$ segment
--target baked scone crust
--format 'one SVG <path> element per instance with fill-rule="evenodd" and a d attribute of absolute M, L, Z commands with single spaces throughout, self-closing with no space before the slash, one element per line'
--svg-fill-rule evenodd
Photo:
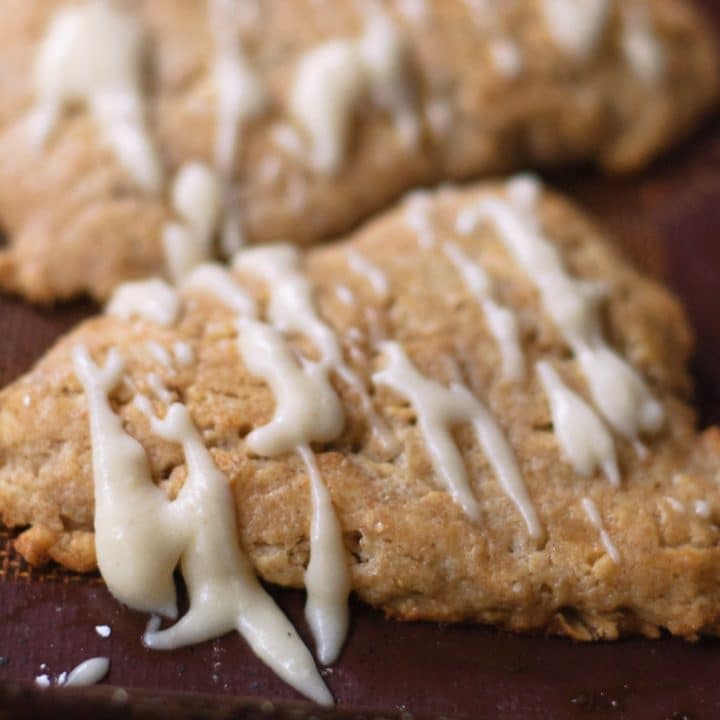
<path fill-rule="evenodd" d="M 662 50 L 662 78 L 657 82 L 643 82 L 629 66 L 621 41 L 622 12 L 633 10 L 630 2 L 615 2 L 598 48 L 587 58 L 571 57 L 551 39 L 537 0 L 496 3 L 494 29 L 476 27 L 469 4 L 459 0 L 425 0 L 427 16 L 421 23 L 405 16 L 388 0 L 383 5 L 409 42 L 409 71 L 416 94 L 422 135 L 416 148 L 404 148 L 390 117 L 366 104 L 357 115 L 349 154 L 338 173 L 326 177 L 308 169 L 305 162 L 275 143 L 278 127 L 291 125 L 287 104 L 300 56 L 328 39 L 355 37 L 363 31 L 363 19 L 353 1 L 265 0 L 257 18 L 244 32 L 243 48 L 270 95 L 268 109 L 244 127 L 234 170 L 245 238 L 253 244 L 283 239 L 304 246 L 345 232 L 413 187 L 533 166 L 547 167 L 590 161 L 614 172 L 641 168 L 695 123 L 717 94 L 717 57 L 708 31 L 699 14 L 685 0 L 636 0 Z M 42 152 L 28 145 L 24 121 L 34 102 L 33 70 L 38 45 L 60 5 L 52 0 L 7 0 L 0 9 L 0 59 L 8 71 L 0 74 L 0 221 L 10 244 L 0 256 L 0 287 L 38 301 L 53 301 L 84 293 L 105 300 L 120 281 L 166 272 L 161 239 L 164 224 L 173 218 L 166 199 L 171 178 L 189 160 L 212 163 L 216 124 L 216 93 L 211 73 L 213 43 L 205 0 L 129 0 L 117 3 L 139 17 L 148 37 L 144 84 L 147 122 L 166 172 L 165 189 L 156 195 L 140 191 L 105 144 L 91 115 L 81 109 L 64 112 Z M 492 57 L 495 38 L 512 41 L 522 60 L 520 71 L 502 71 Z"/>
<path fill-rule="evenodd" d="M 603 321 L 607 339 L 644 377 L 666 412 L 666 427 L 655 437 L 645 438 L 647 457 L 625 439 L 615 438 L 622 475 L 621 488 L 613 488 L 602 475 L 578 477 L 559 448 L 546 398 L 534 371 L 518 384 L 503 379 L 498 347 L 479 306 L 439 247 L 419 250 L 417 234 L 407 221 L 407 205 L 371 223 L 344 243 L 307 252 L 304 269 L 314 285 L 318 311 L 341 339 L 346 360 L 364 380 L 385 363 L 376 343 L 387 337 L 400 341 L 420 371 L 446 385 L 459 378 L 484 401 L 508 437 L 547 538 L 534 542 L 467 427 L 455 432 L 483 513 L 480 523 L 471 521 L 438 482 L 412 408 L 394 390 L 370 385 L 376 410 L 389 422 L 402 447 L 389 457 L 374 444 L 356 395 L 334 378 L 350 419 L 339 440 L 315 449 L 322 477 L 329 488 L 350 557 L 353 587 L 358 596 L 397 618 L 490 623 L 518 631 L 548 631 L 586 640 L 637 632 L 655 638 L 663 628 L 686 637 L 717 632 L 720 603 L 719 496 L 717 482 L 720 434 L 716 428 L 697 435 L 686 363 L 692 340 L 682 309 L 666 290 L 636 272 L 610 248 L 600 232 L 568 203 L 551 193 L 543 193 L 537 210 L 544 232 L 561 251 L 567 269 L 576 277 L 606 285 Z M 176 399 L 186 404 L 215 461 L 234 486 L 241 543 L 264 580 L 301 587 L 308 558 L 310 511 L 306 470 L 294 453 L 271 460 L 250 455 L 243 438 L 273 417 L 274 398 L 264 382 L 248 373 L 237 354 L 234 315 L 210 295 L 190 293 L 177 326 L 164 328 L 143 319 L 93 318 L 58 343 L 30 373 L 0 393 L 0 517 L 8 526 L 32 526 L 17 539 L 18 550 L 34 565 L 52 559 L 80 572 L 94 569 L 92 468 L 86 399 L 73 371 L 71 352 L 82 343 L 99 363 L 114 346 L 127 361 L 127 379 L 111 398 L 127 429 L 147 450 L 154 478 L 174 497 L 186 476 L 180 449 L 155 437 L 132 400 L 136 392 L 152 395 L 148 373 L 157 373 Z M 471 238 L 455 236 L 457 212 L 481 196 L 504 192 L 500 184 L 438 193 L 427 206 L 437 238 L 452 238 L 490 273 L 498 301 L 515 310 L 528 369 L 538 360 L 549 360 L 569 385 L 586 398 L 588 392 L 571 353 L 541 305 L 536 289 L 507 253 L 492 225 L 481 226 Z M 353 248 L 384 272 L 391 291 L 380 298 L 366 278 L 348 268 L 347 249 Z M 192 344 L 197 362 L 169 370 L 147 348 L 148 341 L 170 349 L 177 340 Z M 614 563 L 582 508 L 582 498 L 592 498 L 622 559 Z M 263 305 L 267 297 L 262 283 L 238 276 Z M 350 290 L 357 301 L 351 306 L 338 297 L 339 284 Z M 315 350 L 305 339 L 292 340 L 310 358 Z M 708 503 L 702 515 L 692 510 L 698 500 Z"/>

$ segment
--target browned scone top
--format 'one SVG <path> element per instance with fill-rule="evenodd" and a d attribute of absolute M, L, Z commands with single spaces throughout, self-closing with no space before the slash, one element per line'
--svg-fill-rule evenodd
<path fill-rule="evenodd" d="M 528 167 L 592 161 L 610 171 L 630 171 L 645 165 L 695 123 L 715 98 L 717 86 L 717 57 L 702 19 L 686 0 L 607 0 L 607 17 L 598 16 L 599 36 L 579 51 L 564 46 L 550 33 L 544 0 L 498 1 L 484 14 L 476 3 L 454 0 L 380 3 L 404 41 L 404 69 L 420 133 L 412 148 L 404 144 L 389 113 L 366 96 L 353 111 L 349 148 L 337 172 L 321 174 L 310 169 L 301 153 L 309 138 L 290 113 L 290 98 L 302 57 L 328 40 L 360 38 L 367 21 L 360 4 L 347 0 L 266 0 L 246 4 L 257 9 L 237 25 L 244 55 L 268 95 L 265 109 L 240 127 L 229 193 L 238 209 L 246 240 L 254 244 L 282 239 L 304 246 L 346 231 L 411 187 Z M 39 301 L 52 301 L 86 293 L 103 300 L 123 280 L 165 272 L 162 241 L 163 224 L 174 217 L 167 202 L 173 175 L 188 161 L 214 162 L 218 98 L 212 69 L 217 47 L 211 30 L 210 3 L 203 0 L 115 0 L 138 20 L 145 35 L 142 83 L 144 119 L 164 169 L 164 183 L 156 193 L 142 191 L 109 148 L 94 116 L 82 103 L 64 107 L 42 149 L 27 141 L 27 118 L 36 101 L 37 51 L 58 12 L 76 3 L 52 0 L 7 0 L 0 6 L 0 98 L 0 220 L 10 243 L 0 256 L 0 287 Z"/>
<path fill-rule="evenodd" d="M 606 289 L 601 305 L 602 328 L 609 344 L 640 373 L 666 413 L 661 432 L 642 438 L 646 452 L 614 432 L 622 480 L 615 489 L 599 471 L 589 478 L 576 475 L 560 445 L 534 363 L 547 360 L 568 385 L 592 405 L 585 377 L 532 282 L 506 248 L 494 223 L 481 223 L 469 236 L 456 233 L 458 212 L 483 198 L 504 196 L 503 185 L 488 185 L 425 196 L 421 223 L 410 203 L 380 218 L 343 243 L 310 251 L 302 259 L 303 271 L 313 284 L 317 312 L 339 337 L 346 362 L 366 383 L 377 413 L 388 422 L 399 443 L 395 452 L 383 453 L 374 440 L 356 394 L 335 374 L 332 381 L 347 408 L 347 426 L 337 441 L 314 448 L 343 530 L 355 591 L 361 598 L 398 618 L 492 623 L 518 631 L 548 630 L 582 639 L 613 638 L 624 632 L 656 636 L 662 627 L 685 637 L 717 632 L 720 607 L 720 552 L 718 545 L 720 437 L 716 428 L 698 436 L 690 402 L 691 386 L 685 367 L 692 340 L 682 310 L 671 294 L 627 265 L 588 220 L 561 198 L 543 191 L 536 213 L 544 236 L 559 249 L 568 274 Z M 115 347 L 126 361 L 126 378 L 110 398 L 127 431 L 147 450 L 154 480 L 175 497 L 187 474 L 179 447 L 155 437 L 132 399 L 138 393 L 153 397 L 156 412 L 163 414 L 169 398 L 158 398 L 156 373 L 175 399 L 186 404 L 213 457 L 234 488 L 241 543 L 264 580 L 301 587 L 309 550 L 309 486 L 304 466 L 294 452 L 274 459 L 256 457 L 246 449 L 247 434 L 271 420 L 275 406 L 270 387 L 247 371 L 238 353 L 236 317 L 211 294 L 186 290 L 181 316 L 175 326 L 163 327 L 142 318 L 95 317 L 61 340 L 35 368 L 0 394 L 0 517 L 7 526 L 29 527 L 15 543 L 33 565 L 53 560 L 81 572 L 94 569 L 92 462 L 87 399 L 73 371 L 72 349 L 84 344 L 98 364 Z M 404 396 L 370 378 L 389 362 L 382 340 L 399 341 L 421 373 L 447 387 L 460 382 L 488 407 L 511 446 L 545 537 L 533 541 L 515 505 L 509 500 L 471 427 L 459 423 L 453 432 L 481 512 L 475 523 L 454 503 L 434 470 L 420 419 Z M 515 313 L 527 369 L 523 380 L 504 379 L 499 348 L 482 308 L 446 254 L 451 241 L 490 275 L 494 300 Z M 366 275 L 351 270 L 347 253 L 353 250 L 381 270 L 387 280 L 388 294 L 378 293 Z M 177 340 L 193 346 L 195 359 L 191 365 L 164 365 L 155 342 L 171 354 Z M 268 288 L 256 278 L 236 273 L 235 279 L 259 300 L 262 318 L 267 313 Z M 582 501 L 591 498 L 620 557 L 615 563 Z M 317 348 L 294 332 L 287 341 L 308 358 L 317 357 Z M 422 249 L 417 227 L 425 228 Z"/>

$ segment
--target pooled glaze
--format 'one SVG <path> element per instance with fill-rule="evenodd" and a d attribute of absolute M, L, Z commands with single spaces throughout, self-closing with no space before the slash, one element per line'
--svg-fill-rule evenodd
<path fill-rule="evenodd" d="M 436 381 L 421 374 L 411 362 L 403 347 L 398 342 L 386 342 L 380 345 L 387 362 L 385 368 L 373 375 L 373 383 L 391 388 L 408 399 L 416 412 L 419 426 L 436 472 L 455 502 L 459 504 L 471 519 L 480 520 L 480 507 L 472 492 L 463 459 L 451 433 L 454 426 L 462 424 L 472 425 L 480 443 L 494 470 L 500 486 L 515 505 L 533 538 L 542 538 L 543 531 L 527 491 L 511 447 L 491 414 L 466 387 L 454 383 L 449 389 Z"/>
<path fill-rule="evenodd" d="M 78 346 L 73 351 L 74 370 L 84 389 L 88 402 L 92 451 L 95 505 L 95 541 L 98 566 L 108 588 L 117 599 L 135 609 L 175 617 L 177 613 L 174 582 L 172 576 L 184 539 L 176 530 L 175 518 L 168 510 L 168 501 L 165 493 L 153 484 L 145 451 L 137 441 L 125 432 L 121 419 L 110 407 L 108 396 L 121 380 L 125 365 L 117 351 L 110 351 L 103 367 L 96 366 L 85 348 Z M 157 543 L 158 536 L 167 539 L 164 543 Z M 136 558 L 135 562 L 127 563 L 127 557 Z M 145 552 L 150 546 L 155 550 L 151 553 Z"/>
<path fill-rule="evenodd" d="M 86 392 L 89 407 L 95 486 L 95 520 L 98 567 L 114 597 L 134 608 L 175 618 L 177 610 L 173 573 L 179 562 L 188 589 L 190 608 L 183 617 L 167 630 L 149 630 L 144 637 L 145 644 L 152 649 L 171 649 L 217 637 L 235 629 L 242 634 L 257 656 L 298 691 L 323 704 L 332 704 L 332 698 L 315 667 L 311 656 L 290 623 L 258 582 L 251 565 L 238 544 L 233 495 L 226 477 L 218 470 L 184 404 L 171 404 L 164 419 L 157 418 L 148 399 L 137 395 L 134 404 L 148 418 L 153 432 L 167 441 L 182 445 L 188 476 L 176 500 L 172 501 L 153 483 L 145 451 L 139 443 L 125 432 L 121 421 L 110 406 L 108 397 L 121 378 L 125 366 L 116 351 L 111 351 L 103 368 L 96 366 L 85 348 L 76 347 L 73 354 L 75 371 Z"/>
<path fill-rule="evenodd" d="M 159 191 L 163 181 L 163 173 L 158 156 L 146 125 L 142 85 L 143 31 L 137 19 L 109 1 L 95 0 L 82 5 L 58 9 L 39 48 L 35 70 L 36 104 L 29 118 L 29 128 L 35 142 L 42 147 L 58 121 L 64 107 L 75 102 L 85 103 L 100 126 L 104 139 L 113 150 L 118 161 L 144 190 Z"/>
<path fill-rule="evenodd" d="M 107 657 L 94 657 L 84 661 L 71 670 L 62 684 L 65 687 L 85 687 L 96 684 L 102 681 L 109 672 L 110 662 Z"/>

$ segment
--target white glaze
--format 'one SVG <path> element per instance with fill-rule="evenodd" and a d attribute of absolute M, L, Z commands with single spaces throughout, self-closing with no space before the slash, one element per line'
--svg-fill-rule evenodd
<path fill-rule="evenodd" d="M 355 297 L 353 293 L 347 285 L 343 284 L 340 284 L 335 287 L 335 293 L 338 298 L 341 302 L 349 307 L 353 307 L 356 305 L 356 301 Z"/>
<path fill-rule="evenodd" d="M 272 246 L 254 248 L 242 251 L 235 256 L 233 264 L 236 269 L 264 280 L 270 292 L 268 315 L 273 325 L 283 332 L 299 333 L 309 338 L 321 354 L 323 364 L 335 371 L 360 399 L 362 408 L 375 435 L 387 453 L 393 452 L 398 445 L 387 426 L 374 409 L 372 401 L 362 380 L 344 361 L 340 344 L 334 330 L 318 316 L 314 305 L 312 284 L 300 269 L 300 253 L 294 246 L 277 244 Z"/>
<path fill-rule="evenodd" d="M 435 232 L 432 223 L 430 212 L 432 201 L 430 194 L 426 191 L 415 191 L 408 195 L 405 202 L 405 218 L 408 225 L 417 235 L 419 245 L 423 249 L 431 249 L 435 244 Z"/>
<path fill-rule="evenodd" d="M 431 134 L 437 138 L 443 138 L 447 137 L 453 128 L 454 112 L 453 106 L 450 99 L 439 94 L 438 96 L 431 98 L 426 102 L 424 112 L 424 119 Z"/>
<path fill-rule="evenodd" d="M 253 318 L 257 317 L 257 308 L 254 299 L 234 281 L 232 277 L 222 265 L 212 263 L 208 263 L 196 267 L 184 280 L 182 284 L 182 292 L 189 292 L 198 291 L 213 295 L 219 301 L 238 314 L 244 317 Z"/>
<path fill-rule="evenodd" d="M 535 367 L 551 407 L 555 436 L 576 473 L 585 477 L 591 477 L 598 468 L 604 472 L 611 485 L 618 487 L 620 483 L 620 477 L 613 438 L 591 407 L 578 395 L 567 387 L 553 367 L 548 362 L 539 362 Z"/>
<path fill-rule="evenodd" d="M 308 445 L 300 445 L 297 450 L 306 467 L 310 483 L 312 502 L 312 519 L 310 537 L 310 560 L 304 576 L 308 597 L 305 609 L 306 618 L 316 641 L 317 653 L 320 662 L 325 665 L 331 664 L 338 658 L 346 637 L 349 624 L 348 598 L 351 588 L 351 581 L 341 527 L 332 504 L 331 496 L 321 477 L 315 456 Z"/>
<path fill-rule="evenodd" d="M 594 53 L 606 29 L 612 5 L 612 0 L 541 0 L 542 11 L 547 27 L 552 39 L 560 49 L 575 59 L 586 60 Z"/>
<path fill-rule="evenodd" d="M 109 672 L 110 662 L 107 657 L 94 657 L 84 661 L 71 670 L 64 681 L 58 683 L 66 687 L 84 687 L 96 684 L 102 681 Z"/>
<path fill-rule="evenodd" d="M 620 554 L 605 527 L 601 516 L 595 502 L 591 499 L 586 497 L 582 499 L 581 503 L 587 517 L 590 522 L 599 532 L 602 544 L 607 554 L 615 564 L 620 564 L 621 560 Z"/>
<path fill-rule="evenodd" d="M 155 360 L 167 368 L 171 369 L 173 366 L 173 359 L 169 352 L 159 342 L 152 340 L 146 343 L 146 347 Z"/>
<path fill-rule="evenodd" d="M 459 246 L 451 242 L 446 242 L 443 247 L 444 252 L 459 272 L 467 289 L 474 297 L 483 310 L 489 328 L 500 348 L 504 379 L 518 381 L 523 378 L 525 371 L 525 357 L 520 344 L 516 316 L 511 310 L 498 304 L 492 297 L 491 280 L 482 267 L 463 252 Z"/>
<path fill-rule="evenodd" d="M 501 75 L 509 79 L 516 78 L 523 71 L 523 58 L 520 49 L 517 44 L 508 38 L 501 37 L 491 41 L 489 47 L 491 58 L 495 67 Z"/>
<path fill-rule="evenodd" d="M 622 24 L 621 45 L 630 68 L 635 76 L 644 83 L 649 86 L 657 85 L 662 79 L 665 69 L 665 55 L 663 47 L 653 27 L 649 9 L 645 4 L 623 2 L 621 10 Z"/>
<path fill-rule="evenodd" d="M 156 373 L 152 372 L 146 376 L 146 383 L 155 396 L 167 405 L 171 404 L 175 398 L 174 394 L 168 390 L 160 376 Z"/>
<path fill-rule="evenodd" d="M 371 286 L 374 292 L 379 298 L 383 299 L 387 298 L 389 291 L 389 283 L 387 278 L 383 271 L 377 266 L 372 263 L 355 249 L 347 249 L 346 254 L 349 269 L 353 272 L 363 277 Z"/>
<path fill-rule="evenodd" d="M 224 218 L 221 241 L 224 252 L 229 256 L 244 244 L 240 211 L 232 190 L 236 160 L 240 147 L 242 130 L 245 124 L 262 113 L 267 107 L 267 94 L 261 79 L 247 60 L 241 43 L 239 13 L 244 3 L 233 0 L 209 0 L 215 49 L 212 72 L 216 89 L 217 115 L 217 126 L 215 140 L 215 164 L 225 184 L 223 199 Z"/>
<path fill-rule="evenodd" d="M 711 516 L 711 508 L 709 503 L 705 500 L 700 499 L 694 501 L 693 506 L 695 514 L 702 518 L 709 519 Z"/>
<path fill-rule="evenodd" d="M 111 634 L 111 627 L 108 625 L 96 625 L 95 630 L 96 634 L 105 639 L 109 638 Z"/>
<path fill-rule="evenodd" d="M 39 48 L 35 70 L 36 105 L 29 118 L 29 128 L 35 142 L 41 147 L 57 122 L 64 107 L 77 101 L 87 105 L 100 126 L 105 140 L 113 150 L 119 162 L 143 189 L 157 192 L 162 184 L 162 171 L 158 157 L 145 123 L 142 87 L 143 31 L 137 19 L 123 11 L 112 2 L 96 0 L 82 5 L 58 9 Z"/>
<path fill-rule="evenodd" d="M 195 352 L 193 346 L 186 342 L 182 341 L 176 341 L 173 345 L 173 354 L 176 361 L 179 365 L 187 367 L 193 364 L 195 360 Z"/>
<path fill-rule="evenodd" d="M 84 347 L 76 347 L 73 352 L 74 370 L 84 389 L 88 400 L 95 490 L 95 543 L 99 569 L 111 593 L 123 603 L 140 610 L 159 613 L 172 617 L 176 616 L 175 591 L 172 575 L 184 538 L 176 533 L 175 518 L 167 510 L 168 499 L 152 482 L 146 455 L 139 443 L 125 432 L 121 420 L 111 409 L 107 396 L 119 383 L 124 371 L 124 363 L 116 351 L 109 352 L 104 368 L 97 367 Z M 163 543 L 156 542 L 160 536 L 167 540 Z M 146 552 L 150 546 L 155 552 Z"/>
<path fill-rule="evenodd" d="M 296 450 L 308 469 L 313 511 L 312 515 L 310 561 L 306 574 L 307 601 L 306 614 L 316 642 L 320 661 L 328 665 L 337 658 L 344 642 L 348 621 L 347 599 L 351 587 L 340 527 L 327 491 L 319 474 L 310 443 L 333 441 L 343 432 L 345 421 L 344 406 L 330 382 L 327 365 L 302 359 L 302 364 L 277 328 L 257 320 L 257 307 L 225 270 L 215 267 L 194 274 L 193 287 L 212 294 L 237 312 L 238 349 L 247 370 L 252 374 L 265 380 L 272 390 L 275 400 L 274 416 L 266 425 L 254 429 L 245 439 L 250 452 L 267 457 L 274 457 Z M 227 284 L 235 285 L 232 292 Z"/>
<path fill-rule="evenodd" d="M 518 184 L 509 185 L 508 199 L 486 195 L 460 214 L 457 221 L 457 229 L 460 234 L 469 235 L 480 222 L 489 221 L 496 227 L 499 238 L 540 291 L 544 307 L 576 355 L 596 405 L 613 428 L 635 443 L 640 433 L 657 433 L 664 423 L 664 411 L 639 374 L 607 344 L 604 338 L 598 311 L 599 290 L 597 285 L 574 279 L 565 270 L 558 250 L 543 234 L 532 207 L 537 192 L 529 178 L 522 178 Z"/>
<path fill-rule="evenodd" d="M 686 511 L 685 505 L 677 499 L 670 496 L 665 496 L 664 499 L 668 504 L 675 512 L 682 513 Z"/>
<path fill-rule="evenodd" d="M 105 309 L 106 314 L 129 320 L 136 317 L 156 323 L 163 326 L 170 326 L 176 323 L 180 313 L 181 307 L 180 299 L 175 289 L 161 279 L 153 278 L 148 280 L 125 283 L 119 286 L 114 292 Z"/>
<path fill-rule="evenodd" d="M 487 32 L 495 22 L 495 17 L 498 11 L 498 7 L 494 7 L 495 3 L 493 0 L 463 0 L 464 3 L 475 25 L 482 31 Z"/>
<path fill-rule="evenodd" d="M 522 478 L 512 449 L 492 415 L 466 387 L 454 383 L 449 389 L 421 374 L 411 362 L 402 346 L 395 342 L 386 342 L 380 345 L 387 362 L 386 367 L 373 375 L 374 384 L 387 386 L 404 396 L 411 402 L 436 473 L 445 486 L 455 502 L 459 504 L 470 518 L 479 520 L 480 509 L 470 487 L 464 462 L 451 433 L 454 426 L 462 424 L 471 424 L 503 490 L 515 505 L 526 524 L 529 534 L 534 538 L 542 538 L 543 532 Z"/>
<path fill-rule="evenodd" d="M 312 442 L 328 442 L 337 438 L 343 431 L 345 422 L 344 408 L 328 377 L 328 368 L 323 364 L 304 360 L 302 366 L 298 365 L 295 355 L 278 330 L 267 324 L 246 318 L 238 318 L 238 346 L 244 363 L 250 373 L 265 380 L 273 391 L 276 405 L 272 420 L 267 424 L 252 431 L 245 440 L 250 451 L 271 458 Z"/>
<path fill-rule="evenodd" d="M 45 674 L 41 674 L 34 677 L 35 684 L 39 687 L 44 689 L 50 687 L 51 683 L 51 679 L 49 675 Z"/>
<path fill-rule="evenodd" d="M 293 158 L 301 159 L 305 157 L 305 146 L 300 132 L 292 125 L 288 123 L 278 123 L 272 129 L 271 134 L 271 138 L 277 148 Z"/>
<path fill-rule="evenodd" d="M 314 666 L 311 656 L 291 625 L 256 579 L 250 564 L 237 543 L 233 496 L 227 480 L 215 465 L 184 405 L 172 404 L 164 421 L 154 417 L 149 400 L 136 396 L 136 406 L 149 417 L 153 431 L 167 441 L 181 444 L 189 474 L 175 502 L 153 484 L 145 452 L 138 442 L 125 433 L 120 418 L 112 411 L 107 397 L 123 375 L 123 363 L 118 354 L 111 350 L 105 367 L 97 368 L 83 347 L 74 350 L 75 371 L 84 386 L 89 402 L 96 506 L 95 513 L 96 544 L 99 569 L 112 594 L 135 609 L 177 616 L 173 572 L 179 561 L 190 598 L 190 611 L 168 630 L 147 632 L 143 641 L 153 649 L 170 649 L 207 640 L 237 628 L 258 657 L 293 687 L 318 702 L 329 705 L 333 700 Z"/>
<path fill-rule="evenodd" d="M 297 123 L 307 132 L 311 145 L 308 162 L 317 172 L 331 174 L 339 171 L 346 153 L 350 126 L 362 99 L 370 95 L 378 105 L 386 109 L 393 115 L 396 128 L 406 147 L 414 147 L 418 141 L 420 129 L 407 67 L 407 49 L 404 40 L 393 23 L 383 12 L 375 8 L 370 13 L 364 34 L 357 40 L 332 40 L 309 51 L 301 58 L 290 98 L 290 110 Z"/>
<path fill-rule="evenodd" d="M 411 23 L 420 24 L 424 23 L 428 18 L 428 13 L 427 0 L 395 0 L 398 12 Z"/>
<path fill-rule="evenodd" d="M 220 220 L 221 208 L 221 188 L 215 173 L 202 163 L 192 162 L 182 166 L 174 179 L 171 196 L 172 206 L 180 221 L 166 223 L 163 233 L 163 241 L 166 263 L 169 275 L 177 282 L 193 267 L 209 259 L 212 254 L 212 240 Z"/>
<path fill-rule="evenodd" d="M 181 565 L 190 598 L 190 610 L 175 625 L 166 630 L 145 633 L 144 642 L 149 648 L 170 649 L 211 639 L 234 629 L 241 633 L 257 656 L 293 687 L 321 704 L 332 704 L 332 698 L 315 668 L 310 654 L 287 619 L 259 583 L 247 558 L 238 546 L 233 497 L 227 478 L 216 467 L 185 407 L 179 404 L 172 405 L 163 421 L 153 416 L 149 403 L 137 398 L 138 406 L 148 415 L 154 432 L 164 439 L 181 445 L 188 470 L 188 477 L 176 501 L 182 509 L 189 536 L 183 549 Z"/>

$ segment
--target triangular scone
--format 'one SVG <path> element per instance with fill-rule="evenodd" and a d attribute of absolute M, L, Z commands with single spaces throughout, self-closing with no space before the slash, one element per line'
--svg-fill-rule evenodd
<path fill-rule="evenodd" d="M 76 375 L 78 348 L 85 348 L 98 366 L 110 363 L 110 350 L 125 361 L 125 374 L 109 397 L 125 428 L 146 450 L 154 480 L 175 497 L 187 476 L 180 449 L 149 429 L 147 397 L 160 417 L 174 400 L 185 404 L 215 462 L 233 484 L 241 542 L 263 579 L 284 585 L 301 586 L 309 552 L 310 495 L 302 452 L 273 453 L 287 439 L 262 437 L 268 423 L 279 423 L 281 388 L 265 381 L 275 371 L 284 376 L 275 351 L 281 344 L 294 373 L 326 372 L 344 406 L 347 424 L 333 428 L 332 407 L 317 397 L 291 412 L 310 413 L 310 421 L 287 447 L 307 436 L 336 438 L 312 447 L 343 532 L 355 593 L 401 619 L 473 620 L 525 631 L 544 629 L 586 639 L 636 632 L 655 637 L 661 627 L 683 636 L 717 632 L 720 609 L 719 490 L 720 438 L 716 429 L 697 435 L 685 365 L 692 340 L 682 311 L 670 294 L 626 265 L 580 213 L 527 178 L 416 197 L 340 244 L 302 254 L 287 245 L 240 252 L 234 272 L 206 265 L 190 276 L 181 297 L 158 281 L 121 288 L 105 316 L 92 319 L 59 342 L 35 368 L 0 394 L 0 517 L 9 526 L 31 526 L 17 540 L 18 550 L 34 565 L 52 559 L 80 571 L 94 569 L 93 480 L 87 397 Z M 270 333 L 276 344 L 247 349 L 259 331 Z M 245 344 L 252 373 L 240 358 L 241 339 Z"/>
<path fill-rule="evenodd" d="M 5 0 L 0 7 L 0 99 L 0 220 L 9 245 L 0 255 L 0 287 L 47 302 L 85 293 L 104 300 L 119 282 L 152 274 L 178 276 L 199 259 L 214 255 L 215 235 L 231 250 L 241 232 L 250 244 L 283 239 L 303 246 L 345 231 L 414 186 L 529 167 L 592 161 L 614 172 L 639 168 L 689 129 L 714 100 L 717 86 L 717 59 L 705 26 L 688 0 L 521 0 L 493 3 L 490 10 L 470 1 L 375 2 L 290 0 L 196 0 L 84 1 Z"/>

